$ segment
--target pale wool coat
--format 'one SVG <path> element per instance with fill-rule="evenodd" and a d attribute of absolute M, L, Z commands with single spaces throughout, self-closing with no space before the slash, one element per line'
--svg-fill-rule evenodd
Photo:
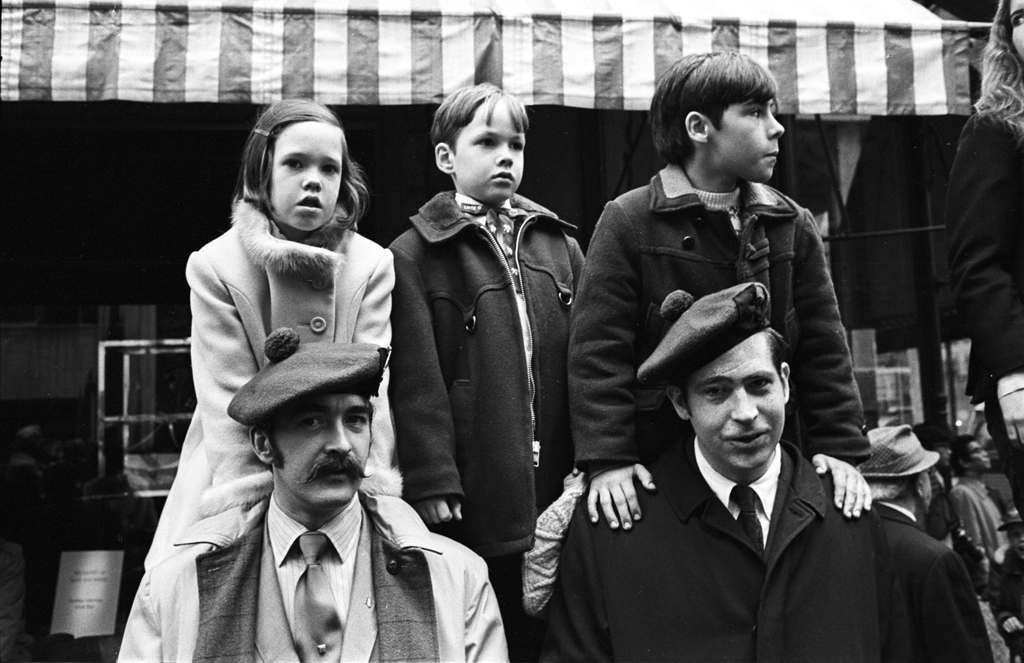
<path fill-rule="evenodd" d="M 227 406 L 236 391 L 267 362 L 263 349 L 267 334 L 280 327 L 292 327 L 304 342 L 361 342 L 391 347 L 390 313 L 394 273 L 392 254 L 375 243 L 332 222 L 301 242 L 287 241 L 269 219 L 243 200 L 235 205 L 231 228 L 190 256 L 186 270 L 192 314 L 191 357 L 197 404 L 181 453 L 178 470 L 146 561 L 148 570 L 172 553 L 172 544 L 194 521 L 233 510 L 239 518 L 271 489 L 271 473 L 253 454 L 247 428 L 227 416 Z M 394 466 L 394 434 L 388 399 L 388 375 L 386 371 L 378 395 L 374 400 L 373 443 L 367 471 Z M 384 491 L 400 495 L 400 481 Z"/>

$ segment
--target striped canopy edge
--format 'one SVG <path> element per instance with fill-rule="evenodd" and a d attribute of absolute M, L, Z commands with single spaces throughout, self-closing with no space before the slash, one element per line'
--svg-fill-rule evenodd
<path fill-rule="evenodd" d="M 684 54 L 738 49 L 766 66 L 779 82 L 779 112 L 872 115 L 938 115 L 970 113 L 970 24 L 941 20 L 909 0 L 867 0 L 856 3 L 796 3 L 792 0 L 721 0 L 717 2 L 510 0 L 393 0 L 333 2 L 311 0 L 158 2 L 38 1 L 8 0 L 2 4 L 1 100 L 268 103 L 284 97 L 314 98 L 328 105 L 434 104 L 461 86 L 490 80 L 528 103 L 604 109 L 648 110 L 657 76 Z M 857 18 L 826 14 L 805 15 L 793 5 L 846 6 Z M 903 1 L 917 8 L 893 16 L 873 11 L 871 5 L 902 6 Z M 702 16 L 710 4 L 721 14 Z"/>

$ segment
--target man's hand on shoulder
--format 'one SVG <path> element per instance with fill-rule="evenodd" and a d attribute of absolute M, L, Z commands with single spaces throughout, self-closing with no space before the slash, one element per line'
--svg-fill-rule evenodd
<path fill-rule="evenodd" d="M 830 472 L 833 476 L 834 490 L 834 501 L 836 508 L 841 510 L 846 518 L 859 518 L 863 510 L 870 510 L 872 502 L 870 487 L 858 470 L 846 462 L 824 454 L 816 454 L 810 459 L 816 471 L 820 476 Z"/>
<path fill-rule="evenodd" d="M 652 476 L 642 464 L 610 465 L 605 468 L 593 470 L 587 497 L 587 509 L 591 522 L 596 524 L 599 520 L 599 508 L 611 529 L 617 529 L 621 526 L 623 530 L 631 530 L 634 521 L 642 519 L 642 512 L 639 506 L 634 485 L 634 476 L 649 492 L 656 489 Z"/>
<path fill-rule="evenodd" d="M 425 499 L 414 503 L 414 508 L 425 523 L 431 525 L 462 520 L 461 503 L 457 496 L 440 496 Z"/>

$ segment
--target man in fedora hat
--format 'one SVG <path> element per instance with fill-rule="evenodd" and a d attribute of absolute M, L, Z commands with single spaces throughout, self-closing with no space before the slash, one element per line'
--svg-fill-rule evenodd
<path fill-rule="evenodd" d="M 768 326 L 768 292 L 760 283 L 746 283 L 694 300 L 680 291 L 670 294 L 660 309 L 671 327 L 637 374 L 641 383 L 669 383 L 667 394 L 679 416 L 692 422 L 696 440 L 671 444 L 651 467 L 658 492 L 639 491 L 645 525 L 629 532 L 591 525 L 583 501 L 576 508 L 563 550 L 555 590 L 548 607 L 549 629 L 542 661 L 893 661 L 905 659 L 905 612 L 878 519 L 869 513 L 853 521 L 831 506 L 832 476 L 820 476 L 794 446 L 781 441 L 790 372 L 783 338 Z"/>
<path fill-rule="evenodd" d="M 143 579 L 129 617 L 120 654 L 121 661 L 284 661 L 321 662 L 385 660 L 419 661 L 504 660 L 508 656 L 501 619 L 483 560 L 461 545 L 428 531 L 413 509 L 397 497 L 399 478 L 365 474 L 365 464 L 371 445 L 372 406 L 369 399 L 377 391 L 389 351 L 366 344 L 302 344 L 290 328 L 271 333 L 266 345 L 268 364 L 236 393 L 227 413 L 249 428 L 255 455 L 268 467 L 273 489 L 241 531 L 229 531 L 216 515 L 193 526 L 185 549 L 149 571 Z"/>
<path fill-rule="evenodd" d="M 992 587 L 994 595 L 993 608 L 997 625 L 1011 653 L 1015 655 L 1024 654 L 1024 522 L 1016 509 L 1010 509 L 998 530 L 1005 532 L 1009 540 L 997 580 Z"/>
<path fill-rule="evenodd" d="M 992 661 L 992 653 L 981 611 L 969 575 L 958 554 L 931 537 L 924 530 L 918 522 L 927 512 L 932 495 L 930 469 L 941 458 L 937 452 L 925 450 L 909 425 L 872 429 L 868 434 L 872 454 L 859 468 L 871 487 L 876 510 L 882 521 L 898 574 L 902 581 L 910 629 L 907 635 L 912 649 L 909 661 L 964 663 Z"/>

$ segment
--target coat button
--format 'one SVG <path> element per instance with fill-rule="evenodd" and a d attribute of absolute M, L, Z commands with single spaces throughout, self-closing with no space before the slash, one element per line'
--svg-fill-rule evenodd
<path fill-rule="evenodd" d="M 685 250 L 691 250 L 695 247 L 696 241 L 694 237 L 689 235 L 685 235 L 682 240 L 682 248 Z"/>
<path fill-rule="evenodd" d="M 400 565 L 396 559 L 391 559 L 386 563 L 386 568 L 389 574 L 393 575 L 397 575 L 400 569 Z"/>
<path fill-rule="evenodd" d="M 327 326 L 327 322 L 323 317 L 319 316 L 314 316 L 310 321 L 310 327 L 313 332 L 317 334 L 321 334 L 326 330 Z"/>

